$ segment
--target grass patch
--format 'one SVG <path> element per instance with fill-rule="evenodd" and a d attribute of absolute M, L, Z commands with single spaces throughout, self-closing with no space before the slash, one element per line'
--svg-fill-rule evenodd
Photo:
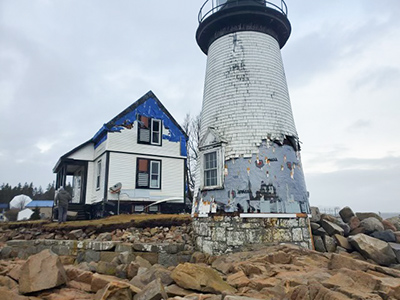
<path fill-rule="evenodd" d="M 129 226 L 134 227 L 139 227 L 143 228 L 147 227 L 166 226 L 179 225 L 191 222 L 191 216 L 188 214 L 182 214 L 178 215 L 174 214 L 149 214 L 131 215 L 125 214 L 123 215 L 113 216 L 101 219 L 92 220 L 76 221 L 69 221 L 64 224 L 59 224 L 55 222 L 51 223 L 44 224 L 42 228 L 71 228 L 96 227 L 106 227 L 125 228 Z"/>

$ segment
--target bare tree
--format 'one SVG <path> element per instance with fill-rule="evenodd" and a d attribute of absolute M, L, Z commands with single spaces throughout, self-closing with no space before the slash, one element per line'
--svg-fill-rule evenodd
<path fill-rule="evenodd" d="M 183 122 L 182 127 L 188 137 L 187 145 L 186 146 L 187 150 L 186 173 L 186 180 L 188 187 L 188 191 L 187 196 L 191 201 L 193 198 L 193 193 L 195 185 L 195 171 L 197 166 L 198 154 L 199 154 L 198 147 L 200 139 L 200 113 L 194 117 L 187 113 Z"/>

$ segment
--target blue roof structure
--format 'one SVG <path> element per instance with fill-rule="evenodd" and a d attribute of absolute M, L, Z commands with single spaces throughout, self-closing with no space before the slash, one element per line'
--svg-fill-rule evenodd
<path fill-rule="evenodd" d="M 8 209 L 9 205 L 8 203 L 0 203 L 0 209 Z"/>
<path fill-rule="evenodd" d="M 26 205 L 25 207 L 27 208 L 44 207 L 53 207 L 54 200 L 33 200 L 33 201 Z"/>

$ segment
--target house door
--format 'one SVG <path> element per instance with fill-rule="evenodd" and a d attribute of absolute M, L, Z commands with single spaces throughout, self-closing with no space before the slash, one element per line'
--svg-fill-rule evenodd
<path fill-rule="evenodd" d="M 72 203 L 80 203 L 81 199 L 82 180 L 82 172 L 80 171 L 76 173 L 73 178 L 73 188 Z"/>

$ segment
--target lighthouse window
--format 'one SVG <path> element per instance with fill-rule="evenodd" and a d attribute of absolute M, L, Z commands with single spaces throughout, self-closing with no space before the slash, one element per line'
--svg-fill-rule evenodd
<path fill-rule="evenodd" d="M 208 187 L 211 186 L 215 186 L 218 184 L 217 175 L 218 171 L 217 164 L 217 152 L 212 152 L 204 155 L 204 186 Z"/>
<path fill-rule="evenodd" d="M 162 129 L 162 122 L 161 120 L 149 118 L 141 115 L 138 115 L 138 143 L 156 145 L 161 145 Z"/>

